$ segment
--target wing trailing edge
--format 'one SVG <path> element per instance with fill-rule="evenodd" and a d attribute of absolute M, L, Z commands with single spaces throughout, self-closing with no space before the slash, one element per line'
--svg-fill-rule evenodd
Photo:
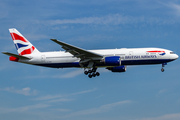
<path fill-rule="evenodd" d="M 73 57 L 84 58 L 82 59 L 86 58 L 84 59 L 91 58 L 89 59 L 93 58 L 91 59 L 96 58 L 103 58 L 103 56 L 99 54 L 92 52 L 86 50 L 72 45 L 65 43 L 56 39 L 50 39 L 53 41 L 58 44 L 62 46 L 62 48 L 73 55 L 75 56 Z"/>

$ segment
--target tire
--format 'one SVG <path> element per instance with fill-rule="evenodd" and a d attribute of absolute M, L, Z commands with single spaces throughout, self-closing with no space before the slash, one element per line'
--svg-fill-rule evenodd
<path fill-rule="evenodd" d="M 84 74 L 87 75 L 88 73 L 88 71 L 84 71 Z"/>
<path fill-rule="evenodd" d="M 92 78 L 92 75 L 90 74 L 87 76 L 90 78 Z"/>
<path fill-rule="evenodd" d="M 98 72 L 95 74 L 98 76 L 101 74 Z"/>
<path fill-rule="evenodd" d="M 96 77 L 96 74 L 94 73 L 91 75 L 94 77 Z"/>

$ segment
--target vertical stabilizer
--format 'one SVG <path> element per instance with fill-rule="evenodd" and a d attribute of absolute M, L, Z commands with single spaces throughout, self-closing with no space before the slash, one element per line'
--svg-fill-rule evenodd
<path fill-rule="evenodd" d="M 10 28 L 12 29 L 9 29 L 9 31 L 12 37 L 14 43 L 19 55 L 25 55 L 29 54 L 38 53 L 39 52 L 26 38 L 18 31 L 14 28 Z"/>

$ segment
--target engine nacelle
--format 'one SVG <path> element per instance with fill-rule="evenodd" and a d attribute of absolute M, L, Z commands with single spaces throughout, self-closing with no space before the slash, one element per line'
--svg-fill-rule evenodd
<path fill-rule="evenodd" d="M 125 72 L 126 70 L 126 66 L 122 65 L 123 66 L 112 67 L 108 67 L 107 69 L 112 71 L 113 72 Z"/>
<path fill-rule="evenodd" d="M 106 57 L 105 56 L 104 61 L 107 66 L 120 66 L 121 64 L 120 56 L 112 56 L 108 57 Z"/>

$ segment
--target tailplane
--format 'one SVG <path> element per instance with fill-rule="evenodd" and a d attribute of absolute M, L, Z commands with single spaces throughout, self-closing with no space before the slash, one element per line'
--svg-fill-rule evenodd
<path fill-rule="evenodd" d="M 12 29 L 9 29 L 9 31 L 11 35 L 14 42 L 14 43 L 19 55 L 24 55 L 36 53 L 40 53 L 39 52 L 26 38 L 18 31 L 14 28 L 10 28 Z"/>

